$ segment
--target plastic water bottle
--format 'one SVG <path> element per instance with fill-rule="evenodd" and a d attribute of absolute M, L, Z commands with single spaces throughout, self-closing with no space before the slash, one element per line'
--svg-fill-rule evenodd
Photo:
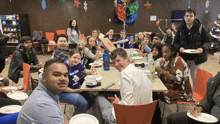
<path fill-rule="evenodd" d="M 109 59 L 110 56 L 108 51 L 106 49 L 103 55 L 103 60 L 104 66 L 103 66 L 105 71 L 111 70 L 110 69 L 110 57 Z"/>
<path fill-rule="evenodd" d="M 151 83 L 154 83 L 155 81 L 155 69 L 154 65 L 152 65 L 150 71 L 150 77 L 149 75 Z"/>

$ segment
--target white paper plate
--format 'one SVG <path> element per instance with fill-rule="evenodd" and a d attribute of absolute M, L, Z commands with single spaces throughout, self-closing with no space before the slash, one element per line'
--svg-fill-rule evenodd
<path fill-rule="evenodd" d="M 6 114 L 10 114 L 15 113 L 20 111 L 22 107 L 21 105 L 7 105 L 9 106 L 4 106 L 0 108 L 0 113 Z"/>
<path fill-rule="evenodd" d="M 7 93 L 7 96 L 12 99 L 19 100 L 24 100 L 28 98 L 28 95 L 26 93 L 18 91 L 13 91 L 15 92 L 10 93 L 12 92 Z"/>
<path fill-rule="evenodd" d="M 144 72 L 146 75 L 150 75 L 150 70 L 144 70 Z"/>
<path fill-rule="evenodd" d="M 99 124 L 99 122 L 97 118 L 89 114 L 78 114 L 74 116 L 70 119 L 69 124 Z"/>
<path fill-rule="evenodd" d="M 195 120 L 200 122 L 211 123 L 215 123 L 219 120 L 217 118 L 212 115 L 206 113 L 202 113 L 197 116 L 198 117 L 194 117 L 194 116 L 189 113 L 191 112 L 187 112 L 187 116 Z"/>
<path fill-rule="evenodd" d="M 103 58 L 99 58 L 102 60 L 103 62 Z"/>
<path fill-rule="evenodd" d="M 96 80 L 98 81 L 102 80 L 102 76 L 98 75 L 96 75 Z"/>
<path fill-rule="evenodd" d="M 143 57 L 141 56 L 135 56 L 130 58 L 134 59 L 143 59 Z"/>
<path fill-rule="evenodd" d="M 96 62 L 95 63 L 91 63 L 88 65 L 93 66 L 101 66 L 102 64 L 103 63 Z"/>
<path fill-rule="evenodd" d="M 0 76 L 0 80 L 3 80 L 5 78 L 1 77 Z"/>
<path fill-rule="evenodd" d="M 18 87 L 12 86 L 8 86 L 1 89 L 8 90 L 18 90 Z"/>
<path fill-rule="evenodd" d="M 130 52 L 133 54 L 139 54 L 137 53 L 139 52 L 135 51 Z"/>
<path fill-rule="evenodd" d="M 43 73 L 44 69 L 45 68 L 42 68 L 38 70 L 40 73 Z"/>
<path fill-rule="evenodd" d="M 200 53 L 199 52 L 195 50 L 197 49 L 186 49 L 182 52 L 192 54 Z M 197 52 L 192 52 L 195 51 Z"/>

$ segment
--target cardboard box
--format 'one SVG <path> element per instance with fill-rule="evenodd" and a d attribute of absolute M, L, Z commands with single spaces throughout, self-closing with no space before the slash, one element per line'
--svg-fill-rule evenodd
<path fill-rule="evenodd" d="M 108 38 L 104 38 L 104 35 L 102 34 L 100 34 L 99 38 L 106 47 L 109 52 L 112 52 L 115 48 L 116 50 L 116 48 Z"/>

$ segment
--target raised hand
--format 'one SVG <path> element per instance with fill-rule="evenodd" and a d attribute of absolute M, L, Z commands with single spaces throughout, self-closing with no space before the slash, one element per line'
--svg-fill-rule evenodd
<path fill-rule="evenodd" d="M 160 22 L 160 21 L 159 17 L 158 20 L 156 22 L 156 26 L 159 26 Z"/>

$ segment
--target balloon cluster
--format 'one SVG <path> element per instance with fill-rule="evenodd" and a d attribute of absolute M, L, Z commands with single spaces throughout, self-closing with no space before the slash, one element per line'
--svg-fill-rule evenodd
<path fill-rule="evenodd" d="M 115 18 L 116 22 L 117 22 L 121 21 L 126 23 L 130 23 L 134 22 L 137 17 L 137 11 L 139 8 L 138 2 L 135 0 L 129 0 L 131 1 L 127 0 L 128 1 L 124 0 L 117 0 L 116 2 L 115 0 L 116 8 L 116 16 L 115 14 L 116 20 Z"/>

